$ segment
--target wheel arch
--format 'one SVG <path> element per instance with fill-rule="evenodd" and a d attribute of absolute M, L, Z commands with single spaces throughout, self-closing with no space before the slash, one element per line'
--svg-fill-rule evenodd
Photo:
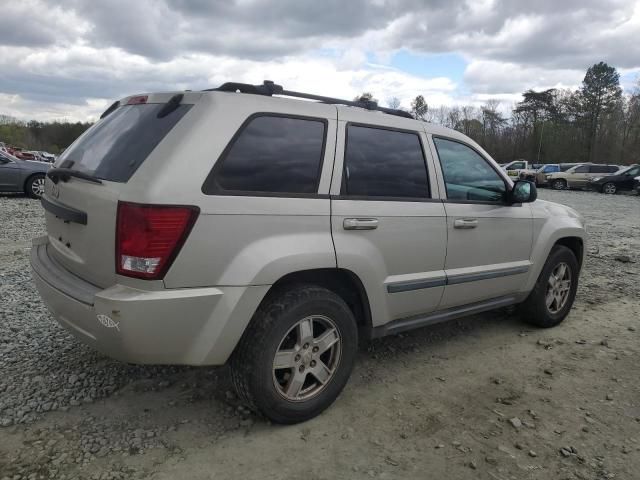
<path fill-rule="evenodd" d="M 25 177 L 25 178 L 22 185 L 22 191 L 26 194 L 30 194 L 27 190 L 28 185 L 31 180 L 32 179 L 37 176 L 41 176 L 46 178 L 46 174 L 43 172 L 33 172 L 29 174 Z"/>
<path fill-rule="evenodd" d="M 583 264 L 584 244 L 582 237 L 570 236 L 560 238 L 556 241 L 554 245 L 560 245 L 564 246 L 568 248 L 573 252 L 576 257 L 578 264 L 581 270 Z"/>
<path fill-rule="evenodd" d="M 353 313 L 359 328 L 367 332 L 371 332 L 372 324 L 371 311 L 367 292 L 360 278 L 350 270 L 337 268 L 317 268 L 292 272 L 283 276 L 274 283 L 265 296 L 263 302 L 276 292 L 295 284 L 314 284 L 332 291 L 345 301 Z"/>
<path fill-rule="evenodd" d="M 530 292 L 534 287 L 547 259 L 553 248 L 557 245 L 561 245 L 570 249 L 576 257 L 579 267 L 582 268 L 584 262 L 585 254 L 586 234 L 582 225 L 577 218 L 571 218 L 565 217 L 547 222 L 534 240 L 534 247 L 531 255 L 532 269 L 529 278 L 524 287 L 523 292 Z M 558 220 L 562 220 L 563 225 L 558 224 Z"/>

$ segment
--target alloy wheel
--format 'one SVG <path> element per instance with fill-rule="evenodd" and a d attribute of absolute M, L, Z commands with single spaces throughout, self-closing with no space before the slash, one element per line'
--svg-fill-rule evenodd
<path fill-rule="evenodd" d="M 45 179 L 42 177 L 38 177 L 31 182 L 31 190 L 34 196 L 40 197 L 44 194 L 45 188 Z"/>
<path fill-rule="evenodd" d="M 548 280 L 546 295 L 546 306 L 550 313 L 555 314 L 559 312 L 566 305 L 571 288 L 571 269 L 567 263 L 561 262 L 553 269 Z"/>
<path fill-rule="evenodd" d="M 604 185 L 603 189 L 604 193 L 609 194 L 615 194 L 616 192 L 616 186 L 612 183 L 608 183 Z"/>
<path fill-rule="evenodd" d="M 340 361 L 342 344 L 340 333 L 336 325 L 330 318 L 320 315 L 312 315 L 304 318 L 296 323 L 286 334 L 280 343 L 273 362 L 273 379 L 274 385 L 279 394 L 290 401 L 300 401 L 307 400 L 318 395 L 331 380 L 336 372 Z"/>

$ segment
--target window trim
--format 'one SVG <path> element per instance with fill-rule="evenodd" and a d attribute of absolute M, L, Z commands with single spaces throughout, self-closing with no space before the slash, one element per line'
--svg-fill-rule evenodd
<path fill-rule="evenodd" d="M 521 204 L 514 204 L 512 205 L 507 202 L 506 195 L 508 193 L 510 185 L 506 180 L 501 172 L 480 152 L 476 148 L 464 141 L 441 135 L 431 134 L 432 142 L 435 148 L 445 190 L 445 193 L 447 198 L 442 200 L 445 203 L 468 204 L 506 205 L 509 206 L 516 206 Z M 440 155 L 435 139 L 440 139 L 453 142 L 458 143 L 469 148 L 479 155 L 481 159 L 485 161 L 494 171 L 503 182 L 505 186 L 505 199 L 496 202 L 480 200 L 456 199 L 449 199 L 449 194 Z"/>
<path fill-rule="evenodd" d="M 204 195 L 211 196 L 238 196 L 261 197 L 292 198 L 329 198 L 328 194 L 318 194 L 325 158 L 329 122 L 327 118 L 276 112 L 261 111 L 249 115 L 242 123 L 225 147 L 215 162 L 201 187 L 201 191 Z M 315 192 L 306 193 L 294 192 L 277 192 L 244 190 L 230 190 L 219 187 L 213 180 L 220 170 L 227 158 L 229 153 L 240 136 L 246 129 L 253 120 L 260 117 L 272 117 L 314 121 L 321 122 L 323 126 L 322 146 L 320 156 L 315 187 Z"/>
<path fill-rule="evenodd" d="M 339 195 L 335 195 L 331 198 L 342 200 L 379 201 L 420 202 L 441 202 L 441 199 L 434 199 L 431 189 L 429 167 L 428 169 L 426 150 L 421 136 L 425 131 L 407 129 L 357 122 L 349 121 L 345 123 L 344 134 L 344 139 L 343 160 L 340 191 Z M 374 196 L 370 195 L 351 195 L 346 193 L 347 180 L 346 176 L 347 160 L 348 136 L 348 130 L 350 126 L 375 129 L 417 135 L 421 150 L 423 162 L 425 168 L 426 178 L 427 196 L 423 197 Z"/>

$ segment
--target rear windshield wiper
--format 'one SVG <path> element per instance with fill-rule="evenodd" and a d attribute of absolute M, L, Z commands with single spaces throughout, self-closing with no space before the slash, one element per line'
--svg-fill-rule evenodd
<path fill-rule="evenodd" d="M 52 168 L 47 171 L 47 175 L 53 182 L 57 184 L 59 180 L 66 182 L 68 181 L 70 177 L 78 178 L 87 181 L 98 184 L 103 184 L 102 180 L 92 175 L 85 173 L 81 171 L 75 170 L 68 168 Z"/>

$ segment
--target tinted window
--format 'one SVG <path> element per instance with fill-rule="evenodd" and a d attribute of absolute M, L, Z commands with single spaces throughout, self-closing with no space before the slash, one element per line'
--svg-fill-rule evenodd
<path fill-rule="evenodd" d="M 419 134 L 351 125 L 347 129 L 347 139 L 345 155 L 345 168 L 344 172 L 346 180 L 343 193 L 347 195 L 377 197 L 429 197 L 429 191 L 425 161 Z"/>
<path fill-rule="evenodd" d="M 594 165 L 590 167 L 590 172 L 593 173 L 611 173 L 616 171 L 618 169 L 613 167 L 604 165 Z"/>
<path fill-rule="evenodd" d="M 562 164 L 561 166 L 560 164 L 560 171 L 566 171 L 574 167 L 575 165 L 566 164 Z"/>
<path fill-rule="evenodd" d="M 589 166 L 587 165 L 583 166 L 576 167 L 573 171 L 573 173 L 589 173 Z"/>
<path fill-rule="evenodd" d="M 547 173 L 557 172 L 561 171 L 560 170 L 559 166 L 553 165 L 547 165 L 549 166 L 545 166 L 543 171 Z"/>
<path fill-rule="evenodd" d="M 324 144 L 325 126 L 324 121 L 264 115 L 253 118 L 244 127 L 218 163 L 203 186 L 203 193 L 212 194 L 221 191 L 231 191 L 277 193 L 317 193 Z"/>
<path fill-rule="evenodd" d="M 110 181 L 126 182 L 160 142 L 176 124 L 190 109 L 192 105 L 179 105 L 177 109 L 161 118 L 156 117 L 165 104 L 143 104 L 141 105 L 128 105 L 120 107 L 94 125 L 82 135 L 60 156 L 56 165 L 82 171 Z"/>
<path fill-rule="evenodd" d="M 484 201 L 499 202 L 505 198 L 506 188 L 504 180 L 481 155 L 469 147 L 458 142 L 438 138 L 434 138 L 444 177 L 448 199 L 459 200 Z"/>

